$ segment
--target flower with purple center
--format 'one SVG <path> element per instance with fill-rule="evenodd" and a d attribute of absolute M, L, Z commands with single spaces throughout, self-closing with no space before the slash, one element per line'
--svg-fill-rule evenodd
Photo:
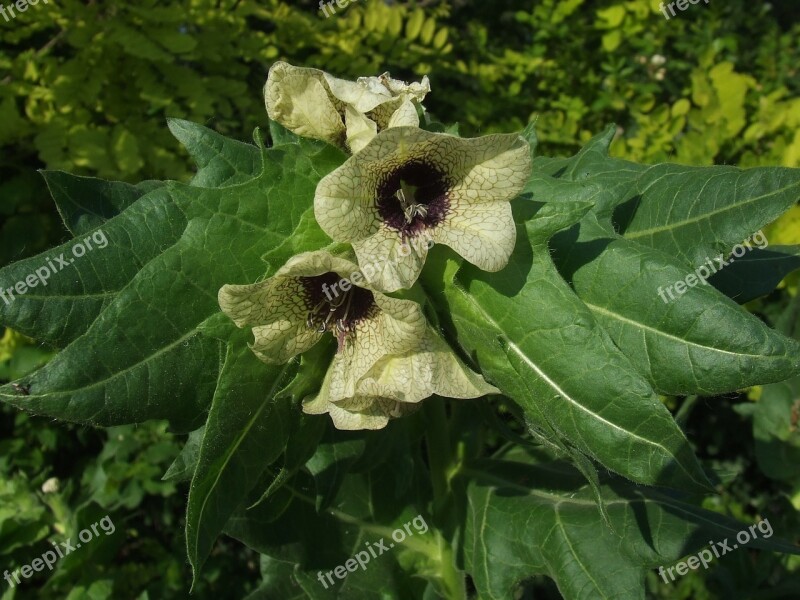
<path fill-rule="evenodd" d="M 486 271 L 498 271 L 507 264 L 516 242 L 516 231 L 509 202 L 520 194 L 531 173 L 530 146 L 518 135 L 492 135 L 471 139 L 429 132 L 415 127 L 397 127 L 379 133 L 366 147 L 320 181 L 315 194 L 315 215 L 322 229 L 336 241 L 351 243 L 360 264 L 380 265 L 369 275 L 369 283 L 376 290 L 390 292 L 409 287 L 416 281 L 431 245 L 422 240 L 449 246 L 471 263 Z"/>
<path fill-rule="evenodd" d="M 269 364 L 281 364 L 308 350 L 327 334 L 337 338 L 337 351 L 318 396 L 305 404 L 304 409 L 311 414 L 329 413 L 337 427 L 345 429 L 376 429 L 385 426 L 390 418 L 407 414 L 422 400 L 434 394 L 458 398 L 474 398 L 497 390 L 462 364 L 445 342 L 427 324 L 420 305 L 410 300 L 391 298 L 367 286 L 353 285 L 348 278 L 358 271 L 358 266 L 348 259 L 322 251 L 304 253 L 292 258 L 269 279 L 252 285 L 226 285 L 219 292 L 219 307 L 240 327 L 251 327 L 255 337 L 251 348 L 258 358 Z"/>

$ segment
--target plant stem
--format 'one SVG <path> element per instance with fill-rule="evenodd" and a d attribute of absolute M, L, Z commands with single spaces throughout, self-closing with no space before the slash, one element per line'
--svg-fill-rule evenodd
<path fill-rule="evenodd" d="M 452 501 L 450 474 L 453 459 L 449 431 L 449 425 L 443 399 L 436 397 L 427 401 L 424 406 L 426 422 L 426 443 L 433 494 L 433 515 L 436 523 L 445 524 L 447 515 L 453 512 L 446 509 Z M 467 600 L 463 574 L 457 569 L 453 550 L 446 536 L 441 531 L 437 534 L 439 550 L 439 573 L 443 591 L 449 600 Z"/>
<path fill-rule="evenodd" d="M 427 401 L 424 406 L 426 421 L 426 443 L 434 501 L 434 516 L 437 517 L 448 499 L 450 488 L 448 473 L 451 460 L 451 449 L 449 435 L 448 423 L 443 399 L 436 397 Z"/>
<path fill-rule="evenodd" d="M 440 547 L 440 551 L 439 555 L 441 568 L 440 573 L 442 583 L 446 597 L 450 600 L 467 600 L 467 597 L 463 573 L 456 568 L 455 561 L 455 557 L 451 545 L 441 535 L 439 539 Z"/>

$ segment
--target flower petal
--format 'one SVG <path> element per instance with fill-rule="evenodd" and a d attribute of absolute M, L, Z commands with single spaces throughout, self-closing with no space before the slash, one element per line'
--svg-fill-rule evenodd
<path fill-rule="evenodd" d="M 395 110 L 389 119 L 386 128 L 390 128 L 406 126 L 419 127 L 420 121 L 416 106 L 410 99 L 404 99 L 400 106 Z"/>
<path fill-rule="evenodd" d="M 379 77 L 361 77 L 355 82 L 348 81 L 334 77 L 326 73 L 324 76 L 331 93 L 340 101 L 351 106 L 359 112 L 368 113 L 375 110 L 381 105 L 397 100 L 409 99 L 421 102 L 430 91 L 430 83 L 428 77 L 424 77 L 421 83 L 407 84 L 399 80 L 391 79 L 387 72 Z M 391 112 L 397 109 L 400 103 L 396 103 Z"/>
<path fill-rule="evenodd" d="M 426 321 L 420 305 L 414 301 L 391 298 L 376 292 L 373 297 L 380 310 L 375 316 L 363 320 L 356 325 L 354 339 L 343 348 L 334 358 L 331 368 L 330 397 L 334 403 L 356 395 L 358 382 L 383 356 L 404 354 L 417 346 L 421 338 L 425 335 Z"/>
<path fill-rule="evenodd" d="M 382 85 L 365 85 L 359 82 L 353 82 L 337 78 L 325 72 L 324 76 L 328 87 L 334 97 L 345 104 L 349 105 L 359 112 L 366 113 L 373 110 L 378 106 L 384 103 L 392 100 L 395 96 L 389 89 Z"/>
<path fill-rule="evenodd" d="M 516 134 L 495 134 L 461 141 L 470 142 L 461 147 L 458 154 L 464 166 L 450 172 L 457 173 L 454 184 L 450 190 L 451 198 L 457 200 L 463 207 L 469 204 L 505 201 L 511 201 L 521 193 L 531 174 L 532 164 L 530 148 L 527 142 Z"/>
<path fill-rule="evenodd" d="M 317 396 L 308 398 L 303 402 L 303 411 L 307 414 L 329 414 L 336 428 L 342 430 L 375 430 L 384 428 L 391 418 L 399 418 L 417 410 L 417 405 L 398 402 L 390 398 L 381 397 L 361 396 L 345 399 L 337 403 L 330 402 L 330 376 L 332 369 L 326 376 L 321 389 Z"/>
<path fill-rule="evenodd" d="M 410 85 L 403 81 L 391 78 L 388 72 L 377 78 L 368 78 L 371 79 L 378 79 L 393 95 L 408 95 L 418 102 L 422 102 L 427 94 L 431 92 L 430 80 L 427 75 L 423 76 L 422 82 L 412 82 Z"/>
<path fill-rule="evenodd" d="M 353 394 L 346 397 L 340 397 L 336 390 L 337 366 L 333 364 L 328 370 L 319 393 L 304 400 L 303 411 L 309 414 L 329 414 L 335 426 L 343 430 L 378 429 L 385 427 L 390 419 L 404 416 L 413 412 L 418 408 L 421 401 L 435 394 L 445 397 L 467 399 L 500 392 L 461 362 L 449 347 L 432 328 L 427 327 L 424 335 L 413 350 L 401 356 L 385 356 L 359 381 Z"/>
<path fill-rule="evenodd" d="M 412 286 L 417 279 L 424 265 L 432 240 L 426 236 L 415 237 L 404 242 L 395 232 L 383 225 L 376 233 L 369 237 L 352 243 L 362 272 L 371 288 L 384 292 L 392 292 Z"/>
<path fill-rule="evenodd" d="M 358 272 L 358 264 L 341 256 L 335 256 L 324 250 L 301 253 L 293 257 L 282 267 L 276 273 L 274 277 L 312 277 L 331 272 L 335 272 L 345 279 L 349 279 L 353 273 Z"/>
<path fill-rule="evenodd" d="M 271 67 L 265 90 L 265 100 L 270 118 L 297 134 L 322 140 L 355 153 L 365 146 L 379 129 L 385 129 L 391 121 L 398 125 L 419 125 L 414 102 L 420 103 L 431 88 L 427 77 L 420 83 L 407 84 L 390 78 L 387 73 L 378 77 L 359 78 L 356 82 L 340 79 L 317 69 L 297 67 L 280 60 Z"/>
<path fill-rule="evenodd" d="M 315 69 L 299 68 L 284 62 L 277 62 L 270 70 L 265 89 L 265 99 L 269 117 L 296 134 L 326 141 L 337 146 L 343 146 L 345 135 L 345 127 L 341 114 L 344 107 L 336 107 L 326 86 L 323 72 Z"/>
<path fill-rule="evenodd" d="M 465 399 L 500 393 L 497 389 L 485 382 L 481 376 L 473 372 L 462 363 L 451 349 L 432 328 L 428 328 L 425 336 L 414 350 L 402 356 L 386 356 L 373 367 L 359 382 L 357 388 L 358 393 L 369 396 L 378 395 L 406 403 L 417 403 L 435 394 L 446 397 Z"/>
<path fill-rule="evenodd" d="M 377 206 L 378 188 L 384 179 L 403 165 L 412 161 L 421 161 L 430 164 L 447 178 L 451 199 L 463 207 L 486 202 L 511 201 L 521 192 L 530 174 L 531 166 L 530 148 L 518 135 L 493 135 L 472 139 L 464 139 L 451 135 L 428 132 L 414 127 L 394 127 L 380 132 L 369 144 L 320 181 L 315 194 L 315 215 L 319 224 L 328 235 L 338 242 L 354 242 L 376 234 L 382 221 Z"/>
<path fill-rule="evenodd" d="M 432 230 L 432 235 L 435 242 L 449 246 L 468 261 L 483 270 L 493 272 L 499 271 L 507 265 L 516 243 L 516 227 L 513 220 L 511 205 L 507 202 L 499 202 L 475 204 L 465 206 L 457 202 L 451 202 L 451 213 L 448 219 Z"/>
<path fill-rule="evenodd" d="M 347 144 L 353 154 L 360 151 L 364 147 L 377 135 L 378 125 L 373 121 L 349 105 L 346 108 L 345 117 L 347 128 Z"/>
<path fill-rule="evenodd" d="M 292 258 L 268 280 L 252 285 L 226 285 L 219 291 L 218 298 L 221 309 L 240 327 L 253 327 L 254 339 L 251 348 L 260 359 L 270 364 L 282 364 L 311 348 L 324 335 L 313 329 L 309 329 L 306 322 L 308 312 L 304 302 L 306 291 L 299 278 L 316 276 L 333 271 L 346 280 L 359 270 L 355 263 L 342 257 L 332 255 L 324 251 L 302 253 Z"/>
<path fill-rule="evenodd" d="M 304 291 L 300 282 L 292 278 L 274 278 L 254 285 L 227 285 L 222 287 L 218 296 L 220 308 L 240 327 L 253 327 L 254 341 L 250 346 L 254 353 L 263 361 L 270 364 L 283 364 L 295 356 L 306 351 L 319 341 L 322 335 L 315 330 L 310 330 L 306 325 L 306 313 L 302 301 Z"/>

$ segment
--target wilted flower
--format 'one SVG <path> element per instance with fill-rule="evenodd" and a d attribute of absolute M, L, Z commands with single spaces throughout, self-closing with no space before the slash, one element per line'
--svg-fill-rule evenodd
<path fill-rule="evenodd" d="M 492 135 L 470 139 L 428 132 L 415 127 L 399 127 L 382 132 L 366 147 L 320 181 L 316 190 L 315 215 L 322 229 L 337 242 L 351 242 L 360 263 L 377 263 L 383 266 L 368 279 L 376 290 L 389 292 L 409 287 L 415 282 L 424 263 L 430 244 L 420 242 L 420 238 L 447 245 L 476 266 L 487 271 L 498 271 L 506 265 L 515 245 L 516 233 L 509 201 L 520 194 L 531 173 L 530 147 L 519 135 Z"/>
<path fill-rule="evenodd" d="M 446 397 L 463 399 L 479 397 L 488 394 L 499 393 L 497 389 L 485 382 L 482 377 L 465 367 L 447 345 L 432 329 L 428 328 L 424 335 L 413 349 L 400 356 L 387 355 L 375 364 L 358 382 L 353 394 L 341 377 L 335 361 L 325 378 L 321 389 L 317 396 L 306 400 L 302 409 L 309 414 L 329 414 L 336 428 L 344 430 L 379 429 L 385 427 L 390 419 L 407 415 L 415 411 L 421 401 L 435 394 Z"/>
<path fill-rule="evenodd" d="M 430 90 L 428 78 L 424 77 L 421 83 L 408 84 L 391 78 L 387 72 L 379 77 L 362 77 L 355 82 L 338 79 L 320 70 L 293 66 L 284 62 L 276 62 L 270 70 L 265 90 L 266 105 L 270 118 L 299 135 L 323 140 L 355 153 L 364 147 L 379 131 L 392 127 L 407 125 L 419 126 L 417 108 Z"/>

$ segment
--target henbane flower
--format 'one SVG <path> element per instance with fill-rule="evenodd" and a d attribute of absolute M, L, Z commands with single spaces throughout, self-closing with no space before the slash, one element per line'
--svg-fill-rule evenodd
<path fill-rule="evenodd" d="M 412 301 L 391 298 L 366 288 L 341 282 L 350 282 L 351 274 L 358 273 L 358 265 L 345 258 L 334 256 L 324 251 L 302 253 L 292 258 L 268 280 L 250 285 L 226 285 L 219 291 L 219 303 L 223 311 L 240 327 L 252 326 L 255 340 L 250 347 L 260 359 L 270 364 L 282 364 L 309 349 L 329 332 L 338 339 L 338 355 L 346 355 L 349 362 L 347 373 L 352 385 L 386 354 L 402 354 L 411 349 L 425 332 L 426 322 L 420 306 Z"/>
<path fill-rule="evenodd" d="M 391 78 L 388 73 L 377 77 L 362 77 L 355 82 L 338 79 L 320 70 L 293 66 L 284 62 L 277 62 L 271 68 L 265 88 L 265 100 L 270 118 L 299 135 L 323 140 L 355 153 L 364 147 L 379 131 L 392 127 L 407 125 L 419 126 L 417 108 L 430 90 L 428 78 L 424 77 L 421 83 L 408 84 Z"/>
<path fill-rule="evenodd" d="M 352 243 L 360 264 L 369 262 L 383 266 L 368 281 L 375 289 L 387 292 L 409 287 L 416 281 L 430 246 L 419 241 L 426 239 L 449 246 L 471 263 L 486 271 L 498 271 L 506 265 L 515 245 L 516 233 L 509 202 L 520 194 L 531 173 L 531 159 L 529 145 L 518 135 L 492 135 L 470 139 L 428 132 L 415 127 L 398 127 L 382 132 L 362 150 L 320 181 L 315 195 L 315 215 L 322 229 L 336 241 Z"/>
<path fill-rule="evenodd" d="M 462 365 L 446 344 L 428 327 L 420 305 L 413 301 L 391 298 L 368 288 L 355 285 L 360 275 L 357 265 L 346 258 L 334 256 L 322 250 L 296 256 L 264 282 L 250 285 L 226 285 L 218 292 L 221 309 L 240 327 L 252 327 L 254 338 L 251 349 L 264 363 L 281 364 L 309 349 L 329 332 L 338 339 L 337 351 L 316 402 L 311 404 L 315 413 L 329 412 L 337 426 L 360 429 L 384 427 L 390 416 L 406 414 L 421 400 L 435 393 L 457 398 L 474 398 L 497 390 Z"/>

